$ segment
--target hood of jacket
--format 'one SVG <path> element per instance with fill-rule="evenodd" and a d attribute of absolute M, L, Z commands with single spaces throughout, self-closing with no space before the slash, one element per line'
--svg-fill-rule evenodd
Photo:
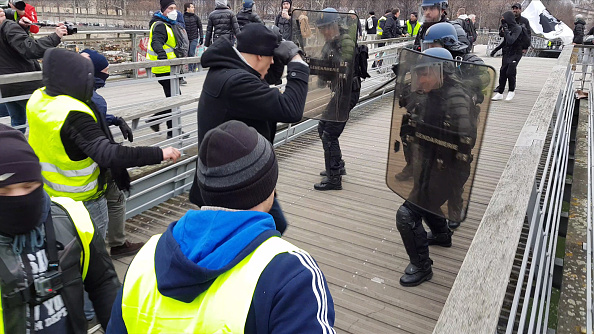
<path fill-rule="evenodd" d="M 579 24 L 586 25 L 586 22 L 582 19 L 580 18 L 576 20 L 575 23 L 575 24 Z"/>
<path fill-rule="evenodd" d="M 258 247 L 262 243 L 269 238 L 280 235 L 275 229 L 275 224 L 271 214 L 254 211 L 214 211 L 206 210 L 200 211 L 190 210 L 177 222 L 171 224 L 159 240 L 155 254 L 155 267 L 158 289 L 161 294 L 186 303 L 190 302 L 210 287 L 217 277 L 232 268 Z"/>
<path fill-rule="evenodd" d="M 515 16 L 512 11 L 508 11 L 503 14 L 503 17 L 509 28 L 511 28 L 517 25 L 516 18 L 515 20 Z"/>
<path fill-rule="evenodd" d="M 46 51 L 43 60 L 43 71 L 42 69 L 43 82 L 46 87 L 46 93 L 52 96 L 66 95 L 88 104 L 93 94 L 95 85 L 94 68 L 93 63 L 88 59 L 76 53 L 62 49 L 54 48 Z"/>
<path fill-rule="evenodd" d="M 229 10 L 229 7 L 225 4 L 224 4 L 217 2 L 215 7 L 215 11 L 216 10 L 224 9 Z"/>
<path fill-rule="evenodd" d="M 203 54 L 201 58 L 201 63 L 204 68 L 224 68 L 243 69 L 255 75 L 260 79 L 260 74 L 241 58 L 239 53 L 232 45 L 228 39 L 224 38 L 218 38 Z"/>
<path fill-rule="evenodd" d="M 250 8 L 241 7 L 243 8 L 239 11 L 242 13 L 252 13 L 253 7 L 248 7 Z"/>
<path fill-rule="evenodd" d="M 292 0 L 281 0 L 281 9 L 284 2 L 288 2 L 290 5 L 289 11 L 291 11 L 292 7 Z"/>

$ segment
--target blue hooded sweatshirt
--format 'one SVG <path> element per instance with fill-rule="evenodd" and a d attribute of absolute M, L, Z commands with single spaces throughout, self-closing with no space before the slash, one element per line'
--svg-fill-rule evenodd
<path fill-rule="evenodd" d="M 157 244 L 154 264 L 159 292 L 165 296 L 187 303 L 192 301 L 208 289 L 217 277 L 232 268 L 270 237 L 278 236 L 272 216 L 267 213 L 254 211 L 190 210 L 177 222 L 172 223 L 160 238 Z M 273 333 L 277 334 L 294 333 L 335 333 L 333 328 L 335 315 L 333 301 L 324 276 L 312 257 L 304 253 L 283 253 L 274 257 L 261 274 L 256 287 L 246 321 L 244 334 Z M 110 323 L 107 328 L 107 333 L 127 333 L 122 316 L 122 291 L 121 289 L 113 305 Z"/>

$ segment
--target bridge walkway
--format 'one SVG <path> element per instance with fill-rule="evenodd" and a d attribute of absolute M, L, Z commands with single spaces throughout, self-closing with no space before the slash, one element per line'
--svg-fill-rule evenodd
<path fill-rule="evenodd" d="M 313 190 L 313 184 L 321 179 L 318 174 L 323 168 L 323 153 L 320 140 L 314 131 L 277 148 L 280 174 L 277 188 L 280 200 L 290 225 L 284 237 L 310 252 L 318 262 L 329 283 L 336 309 L 336 332 L 344 333 L 431 333 L 440 314 L 456 276 L 522 127 L 555 63 L 555 59 L 523 58 L 518 68 L 518 87 L 513 102 L 493 102 L 487 125 L 467 220 L 455 231 L 452 248 L 431 247 L 431 256 L 434 261 L 434 276 L 432 280 L 414 288 L 403 288 L 397 283 L 408 260 L 395 224 L 396 210 L 403 201 L 388 189 L 385 183 L 385 165 L 387 158 L 392 99 L 391 94 L 354 110 L 345 131 L 340 139 L 348 175 L 343 177 L 343 191 L 320 192 Z M 163 232 L 169 223 L 176 220 L 188 210 L 197 208 L 187 201 L 187 195 L 181 195 L 128 220 L 127 230 L 132 241 L 146 240 L 154 234 Z M 132 258 L 128 257 L 114 261 L 118 273 L 122 279 Z M 487 63 L 499 69 L 501 58 L 486 58 Z M 156 81 L 151 94 L 162 94 Z"/>

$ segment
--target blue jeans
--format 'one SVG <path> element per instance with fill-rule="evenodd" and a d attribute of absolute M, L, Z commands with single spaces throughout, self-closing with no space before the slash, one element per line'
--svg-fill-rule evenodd
<path fill-rule="evenodd" d="M 8 110 L 5 104 L 4 103 L 0 103 L 0 117 L 5 117 L 9 116 Z"/>
<path fill-rule="evenodd" d="M 275 222 L 276 228 L 276 230 L 280 232 L 282 236 L 285 231 L 287 227 L 288 224 L 278 201 L 275 193 L 275 196 L 273 204 L 269 212 L 269 213 L 273 218 Z"/>
<path fill-rule="evenodd" d="M 101 196 L 101 197 L 97 199 L 84 202 L 83 203 L 87 209 L 95 227 L 100 235 L 105 239 L 106 235 L 108 220 L 108 214 L 107 201 L 105 196 Z M 84 291 L 84 310 L 85 316 L 87 320 L 91 320 L 95 315 L 95 313 L 92 302 L 90 300 L 86 291 Z"/>
<path fill-rule="evenodd" d="M 26 123 L 26 105 L 28 100 L 20 100 L 22 101 L 6 102 L 5 106 L 11 118 L 11 127 L 15 127 L 27 124 Z M 26 129 L 27 128 L 18 129 L 23 133 L 25 133 Z"/>
<path fill-rule="evenodd" d="M 190 42 L 188 54 L 189 57 L 194 57 L 196 53 L 196 49 L 198 45 L 199 39 L 195 39 L 191 41 Z M 189 64 L 188 66 L 189 72 L 194 72 L 196 68 L 196 64 Z"/>

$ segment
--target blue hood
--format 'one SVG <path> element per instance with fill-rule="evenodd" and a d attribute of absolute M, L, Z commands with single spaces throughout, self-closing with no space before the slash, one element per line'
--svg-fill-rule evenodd
<path fill-rule="evenodd" d="M 177 222 L 171 224 L 158 242 L 155 257 L 155 265 L 158 287 L 161 294 L 187 303 L 192 301 L 203 292 L 207 290 L 217 277 L 234 266 L 255 250 L 261 243 L 271 237 L 280 235 L 275 229 L 275 224 L 272 216 L 267 213 L 252 211 L 200 211 L 190 210 Z"/>

